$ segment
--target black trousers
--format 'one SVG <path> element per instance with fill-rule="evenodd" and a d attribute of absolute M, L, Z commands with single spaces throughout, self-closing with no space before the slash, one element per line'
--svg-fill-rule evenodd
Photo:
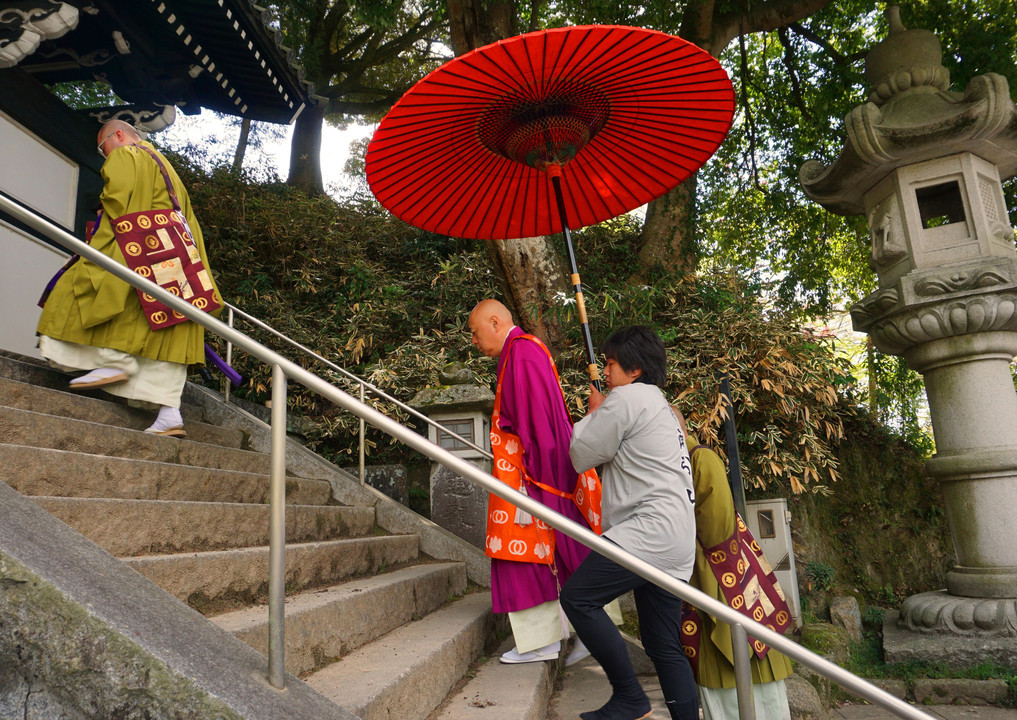
<path fill-rule="evenodd" d="M 560 593 L 560 603 L 580 638 L 603 668 L 612 686 L 613 698 L 638 704 L 646 697 L 635 674 L 624 643 L 619 632 L 604 610 L 605 605 L 632 589 L 634 593 L 642 641 L 647 654 L 654 663 L 666 703 L 673 719 L 697 720 L 699 711 L 698 695 L 691 667 L 682 649 L 680 635 L 682 600 L 596 552 L 591 552 L 569 579 Z"/>

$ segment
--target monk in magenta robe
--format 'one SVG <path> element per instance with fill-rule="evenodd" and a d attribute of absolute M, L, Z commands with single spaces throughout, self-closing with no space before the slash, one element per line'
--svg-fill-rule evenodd
<path fill-rule="evenodd" d="M 515 325 L 507 308 L 497 300 L 487 299 L 478 304 L 468 319 L 474 343 L 485 356 L 498 357 L 500 416 L 492 425 L 493 434 L 498 428 L 510 437 L 517 437 L 521 445 L 526 474 L 538 483 L 552 487 L 564 494 L 572 494 L 576 487 L 577 475 L 569 456 L 572 425 L 549 353 L 540 341 Z M 489 523 L 488 554 L 491 558 L 491 588 L 493 611 L 508 613 L 517 647 L 501 656 L 502 661 L 508 663 L 534 662 L 558 658 L 563 631 L 558 605 L 558 591 L 590 551 L 586 546 L 549 527 L 543 532 L 553 534 L 553 563 L 502 559 L 492 547 Z M 588 525 L 573 500 L 546 491 L 531 481 L 522 484 L 528 496 L 580 524 Z M 589 654 L 580 644 L 567 659 L 574 663 Z M 526 514 L 509 514 L 508 522 L 537 523 Z M 492 503 L 501 499 L 491 495 Z"/>

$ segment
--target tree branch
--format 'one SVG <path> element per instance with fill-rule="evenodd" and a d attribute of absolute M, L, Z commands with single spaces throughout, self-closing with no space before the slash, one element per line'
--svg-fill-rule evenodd
<path fill-rule="evenodd" d="M 798 107 L 804 118 L 811 120 L 811 114 L 806 106 L 803 95 L 801 82 L 796 67 L 794 49 L 789 36 L 788 30 L 785 26 L 777 29 L 777 34 L 780 42 L 784 49 L 782 57 L 782 63 L 787 71 L 791 80 L 792 92 Z"/>
<path fill-rule="evenodd" d="M 712 32 L 707 50 L 717 57 L 730 42 L 741 33 L 767 32 L 801 20 L 817 12 L 830 3 L 832 0 L 769 0 L 753 6 L 746 12 L 736 10 L 726 13 L 719 13 L 713 20 Z"/>
<path fill-rule="evenodd" d="M 828 41 L 800 23 L 796 22 L 786 26 L 802 37 L 824 49 L 827 53 L 837 64 L 849 66 L 862 59 L 866 56 L 868 50 L 855 53 L 845 56 L 832 46 Z"/>
<path fill-rule="evenodd" d="M 530 5 L 530 19 L 527 32 L 533 32 L 539 29 L 539 14 L 540 8 L 543 4 L 543 0 L 531 0 Z"/>
<path fill-rule="evenodd" d="M 747 155 L 750 165 L 753 183 L 758 190 L 760 187 L 757 167 L 755 161 L 756 133 L 755 120 L 750 106 L 748 88 L 751 76 L 749 67 L 747 51 L 744 34 L 740 34 L 739 39 L 741 74 L 741 94 L 740 103 L 744 109 L 749 145 Z"/>

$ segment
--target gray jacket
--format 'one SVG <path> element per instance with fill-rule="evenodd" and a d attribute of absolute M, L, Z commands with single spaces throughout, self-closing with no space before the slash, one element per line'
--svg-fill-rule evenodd
<path fill-rule="evenodd" d="M 576 424 L 570 447 L 570 457 L 578 473 L 598 466 L 603 486 L 602 521 L 605 536 L 626 550 L 676 578 L 687 581 L 692 573 L 695 555 L 695 535 L 694 494 L 690 462 L 685 440 L 677 421 L 660 389 L 646 383 L 631 383 L 612 390 L 599 408 Z"/>

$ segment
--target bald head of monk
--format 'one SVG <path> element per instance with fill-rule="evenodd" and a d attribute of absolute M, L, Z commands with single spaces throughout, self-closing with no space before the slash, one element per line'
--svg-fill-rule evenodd
<path fill-rule="evenodd" d="M 141 140 L 140 134 L 133 126 L 122 120 L 115 119 L 104 123 L 97 136 L 98 150 L 103 157 L 107 157 L 112 150 L 122 146 L 134 144 Z"/>
<path fill-rule="evenodd" d="M 469 325 L 472 335 L 473 343 L 481 353 L 490 357 L 498 357 L 504 345 L 506 337 L 514 325 L 511 314 L 505 305 L 494 299 L 485 299 L 476 305 L 469 317 Z"/>

